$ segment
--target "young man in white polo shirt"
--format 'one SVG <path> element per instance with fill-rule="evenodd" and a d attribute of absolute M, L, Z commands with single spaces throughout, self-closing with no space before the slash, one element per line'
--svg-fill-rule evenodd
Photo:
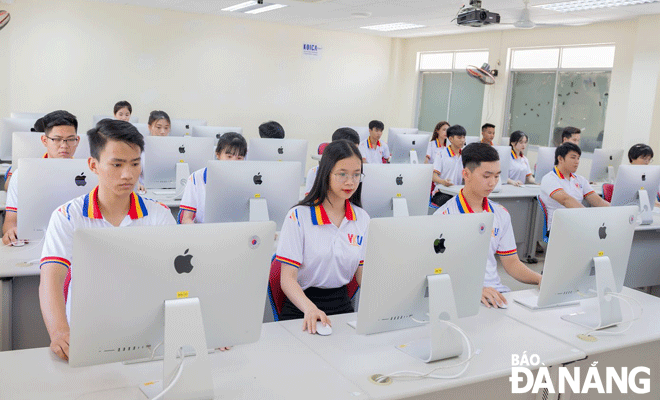
<path fill-rule="evenodd" d="M 44 122 L 44 133 L 41 137 L 41 142 L 47 150 L 42 158 L 73 158 L 79 142 L 79 137 L 77 133 L 78 122 L 75 116 L 66 111 L 60 110 L 49 113 L 40 119 Z M 18 240 L 17 233 L 18 191 L 19 172 L 16 168 L 13 173 L 7 189 L 6 210 L 5 220 L 3 226 L 3 236 L 2 240 L 4 245 L 8 245 L 14 243 Z"/>
<path fill-rule="evenodd" d="M 437 151 L 434 163 L 434 171 L 432 179 L 435 186 L 432 192 L 432 202 L 439 207 L 453 197 L 440 192 L 440 184 L 447 187 L 463 183 L 462 178 L 463 163 L 461 157 L 463 147 L 465 143 L 466 132 L 465 128 L 459 125 L 453 125 L 447 129 L 447 138 L 450 145 Z"/>
<path fill-rule="evenodd" d="M 499 255 L 504 268 L 512 277 L 521 282 L 529 284 L 541 284 L 541 275 L 529 269 L 519 260 L 513 230 L 509 213 L 504 207 L 486 198 L 496 186 L 501 172 L 498 151 L 491 146 L 483 143 L 473 143 L 463 149 L 462 158 L 464 166 L 462 173 L 465 182 L 465 186 L 458 195 L 454 197 L 434 213 L 443 215 L 482 212 L 494 212 L 494 222 L 482 294 L 482 302 L 485 306 L 499 308 L 507 303 L 502 293 L 511 290 L 501 283 L 497 270 L 495 255 Z"/>
<path fill-rule="evenodd" d="M 144 138 L 130 122 L 106 119 L 99 122 L 96 127 L 88 131 L 91 157 L 88 162 L 91 171 L 98 175 L 99 185 L 88 194 L 74 199 L 66 203 L 53 212 L 46 233 L 42 252 L 39 294 L 42 313 L 51 340 L 50 349 L 63 359 L 68 360 L 70 304 L 72 293 L 71 288 L 72 276 L 71 269 L 76 261 L 72 259 L 74 230 L 86 228 L 115 227 L 176 224 L 168 207 L 153 200 L 144 198 L 133 192 L 141 171 L 140 156 L 144 148 Z"/>
<path fill-rule="evenodd" d="M 556 209 L 563 208 L 583 208 L 582 201 L 584 198 L 592 207 L 605 207 L 611 205 L 594 192 L 587 179 L 579 175 L 574 175 L 578 168 L 581 154 L 580 148 L 572 142 L 565 142 L 555 150 L 555 165 L 554 169 L 542 178 L 540 200 L 546 217 L 548 234 L 551 228 L 553 214 Z"/>
<path fill-rule="evenodd" d="M 384 129 L 384 125 L 381 121 L 373 120 L 369 124 L 369 137 L 360 143 L 359 148 L 363 161 L 367 163 L 380 164 L 384 162 L 383 160 L 389 162 L 391 155 L 387 143 L 380 142 Z"/>
<path fill-rule="evenodd" d="M 481 134 L 482 136 L 481 143 L 489 144 L 490 146 L 494 145 L 494 142 L 493 142 L 495 134 L 495 125 L 494 125 L 490 123 L 485 123 L 481 128 Z"/>
<path fill-rule="evenodd" d="M 568 142 L 575 144 L 577 146 L 579 146 L 580 142 L 581 134 L 581 130 L 578 128 L 569 126 L 569 127 L 564 128 L 562 132 L 562 144 Z"/>

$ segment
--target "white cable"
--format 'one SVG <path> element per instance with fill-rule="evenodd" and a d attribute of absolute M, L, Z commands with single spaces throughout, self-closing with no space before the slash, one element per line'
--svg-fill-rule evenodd
<path fill-rule="evenodd" d="M 628 305 L 631 311 L 632 319 L 625 321 L 618 322 L 603 326 L 585 333 L 585 335 L 592 336 L 596 336 L 591 334 L 596 332 L 596 335 L 619 335 L 624 333 L 628 331 L 632 326 L 634 322 L 640 319 L 643 312 L 643 307 L 639 301 L 631 297 L 617 293 L 611 292 L 606 292 L 605 295 L 610 295 L 610 296 L 619 298 Z M 627 323 L 628 325 L 626 328 L 620 331 L 613 332 L 609 332 L 601 331 L 599 330 Z M 632 305 L 628 300 L 631 300 L 637 303 L 640 308 L 640 312 L 639 316 L 635 317 L 634 309 Z"/>
<path fill-rule="evenodd" d="M 180 356 L 181 360 L 177 369 L 176 375 L 169 385 L 160 393 L 155 397 L 151 400 L 158 400 L 162 399 L 165 394 L 176 384 L 181 375 L 183 371 L 183 367 L 185 356 L 184 358 L 183 351 L 183 347 L 180 347 L 178 351 L 178 356 Z"/>
<path fill-rule="evenodd" d="M 150 361 L 154 360 L 154 356 L 156 351 L 163 343 L 162 341 L 156 345 L 152 351 L 151 355 L 149 359 L 149 361 Z"/>

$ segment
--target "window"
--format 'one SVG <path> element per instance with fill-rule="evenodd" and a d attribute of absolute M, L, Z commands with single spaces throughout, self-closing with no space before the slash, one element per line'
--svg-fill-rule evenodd
<path fill-rule="evenodd" d="M 521 130 L 528 133 L 531 145 L 555 146 L 561 143 L 561 133 L 566 126 L 574 126 L 582 129 L 581 144 L 582 151 L 591 152 L 602 145 L 615 47 L 602 45 L 536 49 L 516 49 L 512 50 L 509 107 L 507 126 L 509 134 L 514 131 Z"/>

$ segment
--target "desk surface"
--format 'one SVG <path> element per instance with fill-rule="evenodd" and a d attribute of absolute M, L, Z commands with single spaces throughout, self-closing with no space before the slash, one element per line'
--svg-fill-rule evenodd
<path fill-rule="evenodd" d="M 29 243 L 22 247 L 16 247 L 0 245 L 0 278 L 11 277 L 40 275 L 39 262 L 41 255 L 41 250 L 43 246 L 43 242 Z"/>
<path fill-rule="evenodd" d="M 522 187 L 518 187 L 506 184 L 508 185 L 502 185 L 500 192 L 492 192 L 488 197 L 495 200 L 499 198 L 520 198 L 535 197 L 540 194 L 540 185 L 526 185 Z M 455 185 L 447 187 L 440 185 L 440 192 L 451 195 L 458 195 L 464 185 Z"/>

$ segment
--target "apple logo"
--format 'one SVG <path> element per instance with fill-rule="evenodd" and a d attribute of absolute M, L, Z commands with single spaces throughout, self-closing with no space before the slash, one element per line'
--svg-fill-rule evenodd
<path fill-rule="evenodd" d="M 415 145 L 416 143 L 416 142 L 414 139 L 412 142 L 413 147 Z"/>
<path fill-rule="evenodd" d="M 186 124 L 185 127 L 186 130 L 190 129 L 190 125 L 188 124 Z"/>
<path fill-rule="evenodd" d="M 446 239 L 442 238 L 442 233 L 439 238 L 434 240 L 434 249 L 437 255 L 439 253 L 444 253 L 445 249 L 446 250 L 445 244 L 445 240 Z"/>
<path fill-rule="evenodd" d="M 174 261 L 174 265 L 175 269 L 178 274 L 186 273 L 190 273 L 194 267 L 191 263 L 192 255 L 186 255 L 190 249 L 186 249 L 183 255 L 177 256 Z"/>
<path fill-rule="evenodd" d="M 181 145 L 179 148 L 179 152 L 182 154 L 185 153 L 185 145 Z"/>
<path fill-rule="evenodd" d="M 598 232 L 600 240 L 601 239 L 605 239 L 607 235 L 606 232 L 606 228 L 604 223 L 603 226 L 599 228 L 599 232 Z"/>
<path fill-rule="evenodd" d="M 609 157 L 610 160 L 613 160 L 613 156 L 611 154 Z"/>
<path fill-rule="evenodd" d="M 644 173 L 641 177 L 642 181 L 644 182 L 646 180 L 646 176 Z"/>
<path fill-rule="evenodd" d="M 87 184 L 86 179 L 84 172 L 79 175 L 75 177 L 75 184 L 78 186 L 84 186 Z"/>
<path fill-rule="evenodd" d="M 277 151 L 278 151 L 278 154 L 283 154 L 284 150 L 283 152 L 283 147 L 279 147 Z"/>
<path fill-rule="evenodd" d="M 261 185 L 263 181 L 262 180 L 262 176 L 259 171 L 258 174 L 253 177 L 253 180 L 256 185 Z"/>
<path fill-rule="evenodd" d="M 400 176 L 396 177 L 396 184 L 399 185 L 403 185 L 403 180 L 402 175 L 398 175 Z"/>

